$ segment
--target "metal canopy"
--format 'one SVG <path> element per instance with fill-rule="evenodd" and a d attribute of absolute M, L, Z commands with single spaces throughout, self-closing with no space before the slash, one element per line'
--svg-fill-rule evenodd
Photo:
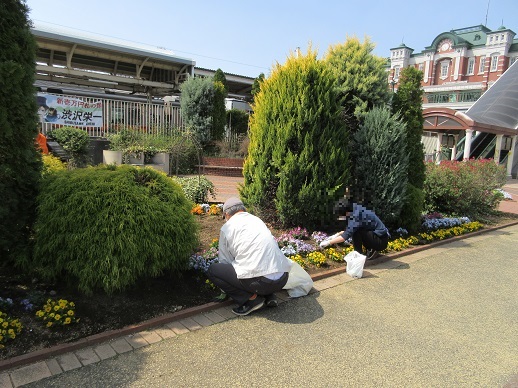
<path fill-rule="evenodd" d="M 144 94 L 155 97 L 171 95 L 179 92 L 179 84 L 194 74 L 195 61 L 174 55 L 171 51 L 165 49 L 93 34 L 43 23 L 35 23 L 32 33 L 35 37 L 38 47 L 36 61 L 36 80 L 60 82 L 64 84 L 99 87 L 135 94 Z"/>
<path fill-rule="evenodd" d="M 518 66 L 516 61 L 512 66 L 507 69 L 498 80 L 471 106 L 465 114 L 481 127 L 504 128 L 513 133 L 518 135 Z"/>

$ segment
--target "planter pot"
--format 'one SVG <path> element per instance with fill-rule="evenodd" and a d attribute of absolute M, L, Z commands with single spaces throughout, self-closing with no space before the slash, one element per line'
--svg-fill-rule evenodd
<path fill-rule="evenodd" d="M 157 170 L 165 172 L 167 174 L 169 174 L 169 159 L 170 155 L 167 153 L 156 153 L 151 159 L 150 163 L 146 163 L 146 167 L 151 167 Z"/>
<path fill-rule="evenodd" d="M 122 163 L 122 151 L 103 150 L 103 163 L 106 164 L 112 164 L 121 165 Z"/>
<path fill-rule="evenodd" d="M 144 165 L 144 153 L 142 152 L 138 154 L 129 154 L 129 164 L 138 165 Z"/>
<path fill-rule="evenodd" d="M 167 153 L 157 153 L 152 157 L 151 162 L 151 164 L 158 164 L 169 165 L 169 154 Z"/>

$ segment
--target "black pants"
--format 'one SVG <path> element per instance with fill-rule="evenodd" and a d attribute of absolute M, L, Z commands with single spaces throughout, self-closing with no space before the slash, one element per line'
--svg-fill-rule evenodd
<path fill-rule="evenodd" d="M 360 253 L 364 253 L 362 246 L 364 246 L 368 250 L 372 249 L 378 251 L 382 251 L 387 247 L 388 243 L 388 236 L 380 237 L 372 231 L 361 229 L 353 234 L 352 238 L 354 250 Z"/>
<path fill-rule="evenodd" d="M 238 279 L 234 268 L 231 264 L 217 263 L 213 263 L 209 268 L 207 275 L 210 280 L 218 287 L 222 290 L 241 306 L 254 294 L 263 295 L 268 295 L 281 290 L 287 282 L 288 278 L 288 271 L 282 277 L 276 280 L 271 280 L 262 276 L 253 278 L 243 279 Z"/>

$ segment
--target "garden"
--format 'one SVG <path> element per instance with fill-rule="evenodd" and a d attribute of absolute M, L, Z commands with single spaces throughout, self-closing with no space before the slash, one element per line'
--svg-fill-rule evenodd
<path fill-rule="evenodd" d="M 217 258 L 219 229 L 222 225 L 221 205 L 210 201 L 215 188 L 207 177 L 183 177 L 148 167 L 110 164 L 91 165 L 83 158 L 88 138 L 80 128 L 59 128 L 52 135 L 67 147 L 72 157 L 66 165 L 53 155 L 43 155 L 34 143 L 38 134 L 34 96 L 34 44 L 28 31 L 27 10 L 22 7 L 13 12 L 12 34 L 24 43 L 24 50 L 0 42 L 0 57 L 7 59 L 14 69 L 0 68 L 0 80 L 9 80 L 0 91 L 0 112 L 3 119 L 0 134 L 0 294 L 0 360 L 9 358 L 114 329 L 211 301 L 220 292 L 206 279 L 205 270 Z M 330 49 L 321 60 L 309 46 L 307 54 L 293 53 L 284 64 L 275 65 L 268 77 L 258 76 L 247 134 L 245 161 L 240 196 L 249 211 L 261 217 L 269 226 L 282 252 L 313 274 L 332 268 L 344 267 L 343 257 L 351 248 L 345 244 L 322 250 L 316 247 L 323 238 L 344 228 L 333 211 L 336 201 L 345 198 L 374 209 L 390 230 L 392 238 L 385 254 L 471 232 L 512 217 L 495 210 L 507 194 L 501 190 L 506 180 L 506 170 L 489 159 L 425 164 L 421 136 L 423 127 L 421 73 L 414 67 L 402 70 L 397 94 L 388 90 L 384 58 L 373 56 L 373 43 L 352 38 Z M 218 77 L 188 79 L 182 86 L 181 110 L 186 126 L 196 149 L 213 156 L 225 131 L 225 79 Z M 149 153 L 183 148 L 185 143 L 139 136 L 128 127 L 112 138 L 113 146 L 129 153 Z M 193 168 L 190 157 L 182 158 L 183 168 Z M 134 148 L 135 138 L 146 147 Z"/>

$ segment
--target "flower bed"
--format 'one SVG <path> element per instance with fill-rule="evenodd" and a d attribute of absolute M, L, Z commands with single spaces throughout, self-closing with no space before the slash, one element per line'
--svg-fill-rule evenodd
<path fill-rule="evenodd" d="M 329 267 L 336 263 L 344 264 L 343 257 L 354 249 L 349 241 L 323 250 L 318 245 L 329 235 L 321 231 L 315 231 L 311 234 L 304 227 L 296 227 L 281 233 L 276 240 L 283 254 L 299 264 L 305 269 Z M 455 218 L 445 217 L 438 213 L 434 213 L 423 217 L 422 232 L 414 236 L 406 237 L 408 232 L 401 228 L 392 233 L 396 237 L 389 241 L 387 248 L 380 253 L 400 252 L 413 246 L 428 244 L 434 241 L 442 240 L 481 229 L 484 225 L 479 222 L 472 222 L 466 217 Z M 193 254 L 189 261 L 189 267 L 195 271 L 206 272 L 211 263 L 217 262 L 218 254 L 218 241 L 214 240 L 209 249 Z M 192 213 L 200 215 L 221 215 L 221 205 L 200 204 L 193 207 Z"/>

